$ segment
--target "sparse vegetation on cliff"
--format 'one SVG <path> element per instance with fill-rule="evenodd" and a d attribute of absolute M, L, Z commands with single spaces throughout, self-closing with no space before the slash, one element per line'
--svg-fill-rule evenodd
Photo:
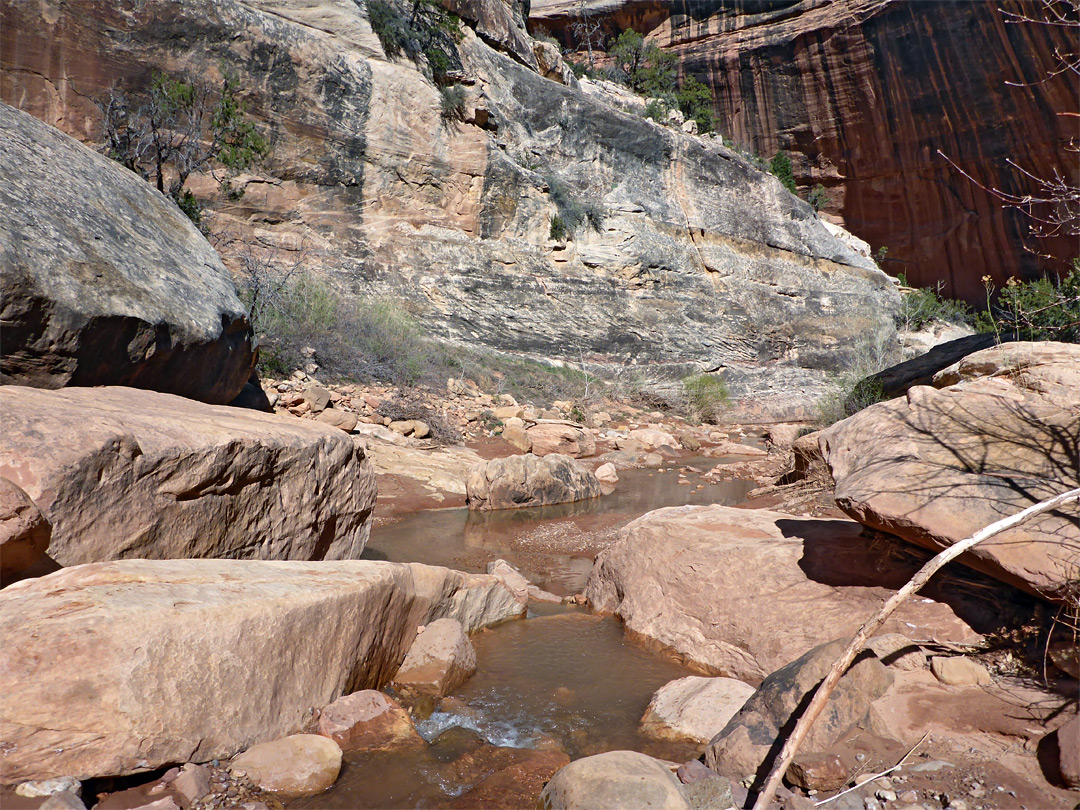
<path fill-rule="evenodd" d="M 798 191 L 795 183 L 792 164 L 789 156 L 785 152 L 779 151 L 771 160 L 769 166 L 769 171 L 780 180 L 780 181 L 793 195 Z"/>
<path fill-rule="evenodd" d="M 414 61 L 422 59 L 432 80 L 441 80 L 450 69 L 461 66 L 456 47 L 462 36 L 460 19 L 433 0 L 413 0 L 406 10 L 390 0 L 367 0 L 368 19 L 387 56 L 391 58 L 403 54 Z"/>
<path fill-rule="evenodd" d="M 992 331 L 1003 337 L 1021 340 L 1050 340 L 1080 344 L 1080 260 L 1074 259 L 1072 272 L 1060 279 L 1043 278 L 1025 282 L 1010 278 L 994 300 L 994 288 L 988 277 L 984 278 L 987 295 L 987 309 L 975 319 L 976 329 L 987 332 Z"/>
<path fill-rule="evenodd" d="M 144 95 L 130 94 L 123 90 L 114 90 L 102 104 L 104 153 L 149 181 L 176 203 L 193 222 L 201 224 L 201 208 L 185 185 L 192 174 L 224 168 L 226 175 L 217 178 L 223 189 L 228 189 L 228 175 L 249 167 L 269 153 L 269 143 L 248 117 L 243 103 L 238 97 L 238 80 L 227 73 L 217 93 L 194 82 L 154 72 L 149 90 Z"/>

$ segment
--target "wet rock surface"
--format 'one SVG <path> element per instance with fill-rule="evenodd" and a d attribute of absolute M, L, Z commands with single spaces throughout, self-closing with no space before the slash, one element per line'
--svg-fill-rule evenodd
<path fill-rule="evenodd" d="M 367 750 L 414 746 L 423 744 L 410 715 L 399 703 L 384 693 L 376 690 L 362 690 L 339 698 L 321 711 L 318 723 L 318 732 L 332 739 L 344 750 Z"/>
<path fill-rule="evenodd" d="M 680 782 L 667 767 L 651 757 L 632 751 L 614 751 L 577 760 L 559 771 L 546 786 L 539 799 L 539 806 L 548 810 L 591 810 L 602 807 L 617 810 L 646 806 L 660 810 L 688 810 L 689 805 L 682 792 Z"/>
<path fill-rule="evenodd" d="M 476 655 L 461 623 L 453 619 L 443 618 L 424 626 L 411 645 L 400 668 L 394 676 L 394 684 L 398 687 L 426 694 L 441 696 L 447 694 L 466 681 L 476 671 Z"/>
<path fill-rule="evenodd" d="M 0 226 L 4 337 L 0 358 L 0 381 L 53 389 L 63 386 L 128 385 L 176 394 L 216 404 L 226 404 L 241 391 L 256 361 L 245 309 L 237 297 L 229 273 L 202 234 L 172 203 L 132 172 L 26 114 L 0 102 L 0 169 L 6 180 L 0 192 L 0 205 L 8 212 Z"/>

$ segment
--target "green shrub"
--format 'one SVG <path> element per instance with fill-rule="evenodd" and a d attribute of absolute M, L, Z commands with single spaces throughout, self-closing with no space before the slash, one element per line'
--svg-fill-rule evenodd
<path fill-rule="evenodd" d="M 650 96 L 655 96 L 675 91 L 677 72 L 677 58 L 675 54 L 664 51 L 652 43 L 645 43 L 642 35 L 632 29 L 626 29 L 612 44 L 608 52 L 613 64 L 613 78 L 629 87 L 636 92 Z"/>
<path fill-rule="evenodd" d="M 939 281 L 935 288 L 924 288 L 904 289 L 901 294 L 901 305 L 897 318 L 897 328 L 912 331 L 918 330 L 932 322 L 937 321 L 961 325 L 971 323 L 972 317 L 969 306 L 962 301 L 943 298 L 940 293 L 944 285 Z M 902 287 L 908 287 L 905 274 L 900 274 L 898 278 Z"/>
<path fill-rule="evenodd" d="M 1080 342 L 1080 259 L 1073 259 L 1073 269 L 1063 278 L 1053 279 L 1045 278 L 1023 282 L 1011 277 L 997 297 L 996 301 L 992 301 L 994 291 L 988 277 L 983 277 L 987 288 L 988 309 L 976 318 L 976 328 L 982 331 L 994 331 L 1001 337 L 1026 340 L 1049 340 L 1074 343 Z"/>
<path fill-rule="evenodd" d="M 705 374 L 687 376 L 681 381 L 686 401 L 685 409 L 687 417 L 695 421 L 716 422 L 719 411 L 729 403 L 730 399 L 725 381 L 721 377 Z"/>
<path fill-rule="evenodd" d="M 415 62 L 422 56 L 431 77 L 437 80 L 443 79 L 450 69 L 460 65 L 456 47 L 462 36 L 460 19 L 454 14 L 446 10 L 435 0 L 413 0 L 408 5 L 408 14 L 390 0 L 368 0 L 367 7 L 369 21 L 387 56 L 393 57 L 403 53 Z"/>
<path fill-rule="evenodd" d="M 604 217 L 602 209 L 597 206 L 579 201 L 555 175 L 545 175 L 544 178 L 548 186 L 548 193 L 558 212 L 551 222 L 551 238 L 561 239 L 567 236 L 572 236 L 582 225 L 587 224 L 598 232 L 603 226 Z M 556 237 L 556 229 L 560 235 Z"/>
<path fill-rule="evenodd" d="M 769 164 L 769 171 L 780 180 L 781 183 L 794 195 L 797 190 L 794 178 L 792 164 L 789 156 L 784 152 L 780 150 L 772 159 Z"/>
<path fill-rule="evenodd" d="M 465 103 L 466 99 L 466 90 L 460 85 L 453 85 L 448 87 L 440 87 L 441 103 L 441 117 L 447 121 L 463 121 L 466 113 Z"/>
<path fill-rule="evenodd" d="M 555 214 L 551 219 L 549 231 L 549 238 L 560 242 L 564 240 L 566 236 L 566 226 L 559 214 Z"/>
<path fill-rule="evenodd" d="M 644 108 L 642 113 L 643 117 L 651 119 L 659 123 L 666 123 L 670 109 L 663 99 L 657 98 L 653 98 L 648 101 Z"/>
<path fill-rule="evenodd" d="M 715 117 L 712 110 L 714 99 L 712 89 L 699 81 L 694 77 L 688 75 L 676 93 L 677 105 L 687 119 L 693 119 L 698 123 L 698 132 L 703 133 L 711 132 L 715 125 Z"/>
<path fill-rule="evenodd" d="M 807 196 L 807 201 L 815 211 L 821 211 L 830 204 L 831 200 L 829 193 L 822 184 L 816 184 L 810 191 Z"/>

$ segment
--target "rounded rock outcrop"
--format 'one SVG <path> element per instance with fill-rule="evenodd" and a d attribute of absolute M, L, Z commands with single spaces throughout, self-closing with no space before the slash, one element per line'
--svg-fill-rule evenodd
<path fill-rule="evenodd" d="M 0 265 L 4 266 L 0 310 L 5 332 L 0 358 L 0 381 L 38 387 L 122 385 L 167 392 L 215 404 L 227 404 L 242 390 L 256 361 L 249 322 L 229 274 L 208 241 L 174 204 L 135 174 L 31 116 L 0 103 L 0 207 L 6 212 L 0 223 Z"/>
<path fill-rule="evenodd" d="M 663 764 L 649 756 L 631 751 L 613 751 L 577 760 L 558 771 L 547 784 L 539 799 L 538 806 L 544 810 L 633 810 L 646 807 L 656 810 L 689 810 L 690 806 L 682 792 L 679 781 Z"/>

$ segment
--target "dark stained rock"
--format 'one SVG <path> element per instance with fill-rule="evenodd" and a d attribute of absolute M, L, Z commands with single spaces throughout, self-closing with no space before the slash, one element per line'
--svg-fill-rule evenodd
<path fill-rule="evenodd" d="M 0 103 L 0 207 L 6 212 L 0 222 L 3 274 L 0 314 L 5 335 L 0 353 L 0 381 L 49 388 L 65 386 L 125 385 L 162 391 L 217 404 L 232 401 L 247 380 L 254 362 L 250 326 L 227 271 L 207 241 L 177 207 L 135 174 L 27 114 Z"/>
<path fill-rule="evenodd" d="M 714 89 L 720 132 L 768 159 L 780 149 L 789 153 L 802 193 L 822 182 L 833 198 L 826 210 L 842 215 L 847 228 L 875 247 L 888 246 L 885 269 L 905 272 L 912 284 L 925 287 L 944 280 L 946 294 L 981 303 L 984 293 L 981 277 L 989 273 L 999 288 L 1009 276 L 1041 274 L 1037 253 L 1050 253 L 1064 260 L 1076 255 L 1075 236 L 1064 230 L 1053 239 L 1029 239 L 1030 220 L 993 197 L 991 187 L 1019 195 L 1038 191 L 1008 160 L 1046 179 L 1065 169 L 1067 143 L 1076 136 L 1077 93 L 1074 72 L 1065 69 L 1049 80 L 1047 74 L 1061 66 L 1055 53 L 1075 53 L 1076 27 L 1014 23 L 1004 12 L 1038 14 L 1040 4 L 1016 0 L 970 3 L 933 0 L 779 0 L 735 2 L 688 2 L 684 0 L 586 0 L 584 5 L 608 37 L 631 27 L 678 57 L 680 75 L 692 75 Z M 533 0 L 530 23 L 545 26 L 570 45 L 569 27 L 582 5 L 578 0 Z M 986 186 L 982 190 L 950 165 L 949 159 Z"/>
<path fill-rule="evenodd" d="M 935 374 L 972 353 L 991 347 L 997 343 L 996 335 L 989 333 L 966 336 L 933 346 L 928 352 L 901 363 L 889 367 L 861 381 L 860 385 L 877 383 L 887 398 L 899 396 L 915 385 L 930 385 Z"/>
<path fill-rule="evenodd" d="M 51 534 L 51 526 L 31 499 L 19 486 L 6 478 L 0 477 L 0 582 L 6 582 L 9 578 L 26 570 L 43 557 L 48 547 Z"/>

